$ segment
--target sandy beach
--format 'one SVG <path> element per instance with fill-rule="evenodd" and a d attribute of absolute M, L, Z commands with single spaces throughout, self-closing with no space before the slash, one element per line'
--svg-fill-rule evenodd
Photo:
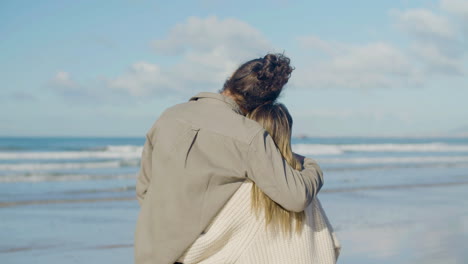
<path fill-rule="evenodd" d="M 322 203 L 339 237 L 343 248 L 339 263 L 435 263 L 463 263 L 468 257 L 464 247 L 468 242 L 468 175 L 460 178 L 465 181 L 441 183 L 392 186 L 380 186 L 356 188 L 324 188 L 320 195 Z M 132 196 L 118 198 L 101 198 L 69 201 L 65 200 L 55 200 L 2 204 L 0 209 L 1 229 L 0 255 L 3 263 L 93 263 L 133 263 L 133 233 L 138 210 L 137 202 Z"/>

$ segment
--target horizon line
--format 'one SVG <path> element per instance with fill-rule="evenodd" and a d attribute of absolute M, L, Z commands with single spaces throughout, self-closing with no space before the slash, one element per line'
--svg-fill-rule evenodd
<path fill-rule="evenodd" d="M 296 139 L 311 138 L 468 138 L 468 134 L 449 134 L 415 135 L 353 135 L 317 135 L 309 134 L 296 134 L 291 137 Z M 110 136 L 102 135 L 0 135 L 0 138 L 144 138 L 145 134 L 137 136 L 138 135 L 108 135 Z"/>

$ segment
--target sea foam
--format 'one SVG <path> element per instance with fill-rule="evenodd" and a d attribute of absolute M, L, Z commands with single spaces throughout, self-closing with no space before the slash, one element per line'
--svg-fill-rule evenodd
<path fill-rule="evenodd" d="M 18 151 L 16 152 L 0 152 L 0 160 L 27 159 L 85 159 L 94 158 L 117 159 L 129 159 L 140 158 L 143 148 L 142 146 L 130 146 L 107 146 L 105 150 L 85 151 L 45 151 L 37 152 L 39 151 L 31 152 Z"/>
<path fill-rule="evenodd" d="M 295 152 L 305 155 L 335 155 L 342 154 L 346 152 L 468 152 L 468 145 L 452 145 L 444 143 L 428 143 L 426 144 L 341 144 L 294 144 L 292 147 Z"/>

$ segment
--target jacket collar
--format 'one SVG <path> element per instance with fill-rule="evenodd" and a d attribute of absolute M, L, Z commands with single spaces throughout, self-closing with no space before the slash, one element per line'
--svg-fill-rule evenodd
<path fill-rule="evenodd" d="M 232 99 L 219 93 L 205 92 L 201 92 L 196 95 L 190 98 L 190 101 L 195 101 L 199 99 L 205 98 L 209 98 L 221 101 L 228 105 L 233 111 L 239 114 L 244 115 L 244 114 L 237 103 Z"/>

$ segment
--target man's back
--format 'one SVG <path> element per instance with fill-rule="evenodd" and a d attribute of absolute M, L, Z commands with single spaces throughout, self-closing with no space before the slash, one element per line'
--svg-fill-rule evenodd
<path fill-rule="evenodd" d="M 284 200 L 286 208 L 289 203 L 300 209 L 305 201 L 310 199 L 309 191 L 317 192 L 322 183 L 321 174 L 318 167 L 315 173 L 318 177 L 297 181 L 298 175 L 283 166 L 273 142 L 264 140 L 266 135 L 263 128 L 255 122 L 242 116 L 239 108 L 233 100 L 220 94 L 200 93 L 189 102 L 175 106 L 165 111 L 147 134 L 147 139 L 142 156 L 142 162 L 137 184 L 137 193 L 141 207 L 135 238 L 135 259 L 137 264 L 156 263 L 173 263 L 200 234 L 241 184 L 247 176 L 251 177 L 260 187 L 264 186 L 265 192 L 280 201 Z M 270 179 L 262 173 L 278 175 L 279 179 Z M 284 192 L 297 193 L 286 199 Z M 293 176 L 297 178 L 293 181 L 286 178 Z"/>

